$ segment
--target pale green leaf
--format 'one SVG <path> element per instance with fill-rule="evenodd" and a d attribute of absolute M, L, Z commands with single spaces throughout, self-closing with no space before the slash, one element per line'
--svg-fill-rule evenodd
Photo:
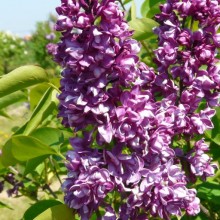
<path fill-rule="evenodd" d="M 62 132 L 58 129 L 49 127 L 43 127 L 35 130 L 30 134 L 31 136 L 36 138 L 49 146 L 55 146 L 59 145 L 64 141 L 64 137 Z"/>
<path fill-rule="evenodd" d="M 144 17 L 146 17 L 147 12 L 150 10 L 150 5 L 148 4 L 150 4 L 149 0 L 145 0 L 142 5 L 141 8 L 141 15 Z"/>
<path fill-rule="evenodd" d="M 39 83 L 46 82 L 48 81 L 48 77 L 47 74 L 43 68 L 36 66 L 29 65 L 31 66 L 23 66 L 16 69 L 6 75 L 3 76 L 0 80 L 0 97 L 2 97 L 12 93 L 16 91 L 20 91 L 20 90 Z"/>
<path fill-rule="evenodd" d="M 147 18 L 141 18 L 143 19 L 136 18 L 138 19 L 131 20 L 129 23 L 130 29 L 135 31 L 133 37 L 134 38 L 137 40 L 144 40 L 153 36 L 154 35 L 153 31 L 153 27 L 154 28 L 158 26 L 158 23 L 151 19 Z"/>
<path fill-rule="evenodd" d="M 38 157 L 28 160 L 25 167 L 24 175 L 26 175 L 33 171 L 35 171 L 38 166 L 42 163 L 43 163 L 43 162 L 48 156 L 49 155 L 45 155 Z"/>
<path fill-rule="evenodd" d="M 12 139 L 9 139 L 5 144 L 2 149 L 1 162 L 4 167 L 7 167 L 11 165 L 14 165 L 19 162 L 14 156 L 12 152 L 12 148 L 13 144 L 12 143 Z"/>
<path fill-rule="evenodd" d="M 213 116 L 212 120 L 214 127 L 212 130 L 209 130 L 205 131 L 205 133 L 206 137 L 216 144 L 220 146 L 220 132 L 219 134 L 220 128 L 220 107 L 216 108 L 216 113 L 214 117 Z"/>
<path fill-rule="evenodd" d="M 40 100 L 49 87 L 50 87 L 49 84 L 43 83 L 38 85 L 37 85 L 31 88 L 30 91 L 29 95 L 30 99 L 30 108 L 32 112 L 34 109 L 37 105 Z"/>
<path fill-rule="evenodd" d="M 132 0 L 131 11 L 131 20 L 135 20 L 136 18 L 136 5 L 134 0 Z"/>
<path fill-rule="evenodd" d="M 53 88 L 49 88 L 45 93 L 44 95 L 36 107 L 31 117 L 25 124 L 25 125 L 20 128 L 16 133 L 17 134 L 23 134 L 27 135 L 34 131 L 48 116 L 52 114 L 53 111 L 57 109 L 58 102 L 57 97 L 58 92 L 54 89 Z"/>
<path fill-rule="evenodd" d="M 3 147 L 2 150 L 2 154 L 1 156 L 3 165 L 6 166 L 12 165 L 17 163 L 20 161 L 26 161 L 40 156 L 47 155 L 57 155 L 56 151 L 47 145 L 43 143 L 37 139 L 36 138 L 22 135 L 18 135 L 16 136 L 12 136 L 6 143 Z"/>
<path fill-rule="evenodd" d="M 24 92 L 20 91 L 16 91 L 18 92 L 15 92 L 6 96 L 5 96 L 1 98 L 0 99 L 0 109 L 2 109 L 12 104 L 23 101 L 27 101 L 27 96 Z"/>

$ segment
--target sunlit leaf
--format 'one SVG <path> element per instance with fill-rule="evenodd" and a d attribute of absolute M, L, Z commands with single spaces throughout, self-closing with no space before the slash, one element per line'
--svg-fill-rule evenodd
<path fill-rule="evenodd" d="M 26 124 L 19 129 L 16 133 L 17 134 L 23 134 L 27 135 L 34 131 L 34 129 L 36 129 L 42 121 L 44 121 L 48 116 L 52 114 L 53 111 L 57 109 L 58 102 L 57 97 L 57 92 L 55 89 L 51 88 L 49 88 L 45 93 L 44 95 L 36 107 L 31 117 L 26 123 Z"/>
<path fill-rule="evenodd" d="M 204 183 L 197 185 L 198 196 L 203 199 L 207 201 L 209 201 L 213 203 L 218 204 L 220 205 L 220 188 L 219 183 L 211 182 L 204 182 Z"/>
<path fill-rule="evenodd" d="M 36 138 L 49 146 L 55 146 L 60 144 L 64 141 L 64 137 L 62 132 L 58 129 L 49 127 L 43 127 L 38 129 L 37 129 L 33 131 L 30 135 Z"/>
<path fill-rule="evenodd" d="M 2 97 L 12 93 L 36 84 L 49 81 L 48 80 L 48 78 L 47 74 L 43 68 L 36 66 L 29 65 L 31 66 L 23 66 L 16 69 L 6 75 L 3 76 L 0 80 L 0 97 Z"/>
<path fill-rule="evenodd" d="M 26 161 L 40 156 L 47 155 L 53 155 L 51 154 L 57 155 L 56 151 L 52 149 L 52 148 L 33 137 L 26 136 L 22 135 L 18 135 L 16 136 L 12 136 L 8 141 L 3 147 L 2 152 L 2 162 L 4 166 L 7 166 L 15 164 L 20 161 Z"/>
<path fill-rule="evenodd" d="M 8 113 L 4 110 L 1 110 L 0 108 L 0 116 L 10 119 L 12 118 L 7 114 Z"/>
<path fill-rule="evenodd" d="M 54 200 L 43 200 L 41 201 L 40 201 L 34 204 L 29 208 L 28 208 L 24 214 L 23 219 L 26 220 L 32 220 L 34 219 L 39 215 L 49 208 L 62 204 L 60 201 Z M 65 215 L 63 212 L 62 214 L 65 216 Z"/>
<path fill-rule="evenodd" d="M 205 133 L 206 137 L 216 144 L 220 146 L 220 135 L 219 130 L 220 132 L 220 108 L 216 108 L 216 115 L 212 118 L 213 126 L 214 124 L 214 129 L 210 130 L 207 130 Z"/>
<path fill-rule="evenodd" d="M 64 204 L 60 204 L 60 205 L 53 206 L 53 207 L 48 209 L 41 214 L 34 219 L 36 220 L 68 220 L 75 220 L 74 214 L 74 210 L 69 208 L 65 205 Z"/>
<path fill-rule="evenodd" d="M 141 8 L 141 14 L 144 18 L 145 17 L 147 13 L 150 9 L 150 4 L 149 0 L 145 0 L 142 5 Z"/>
<path fill-rule="evenodd" d="M 138 40 L 143 40 L 148 38 L 154 35 L 153 30 L 154 27 L 158 26 L 158 23 L 151 19 L 147 18 L 141 18 L 143 19 L 136 18 L 138 19 L 131 20 L 129 23 L 130 29 L 135 31 L 133 37 Z"/>
<path fill-rule="evenodd" d="M 12 152 L 12 148 L 13 144 L 12 143 L 12 139 L 9 139 L 5 144 L 2 149 L 1 161 L 4 167 L 7 167 L 11 165 L 14 165 L 19 162 L 14 156 Z"/>
<path fill-rule="evenodd" d="M 3 164 L 2 163 L 2 157 L 0 155 L 0 170 L 4 169 L 5 168 Z"/>
<path fill-rule="evenodd" d="M 135 20 L 136 18 L 136 5 L 134 0 L 132 0 L 131 11 L 131 20 Z"/>
<path fill-rule="evenodd" d="M 28 160 L 25 167 L 24 175 L 26 175 L 35 170 L 37 166 L 43 162 L 48 156 L 49 155 L 44 155 L 39 157 L 38 157 Z"/>
<path fill-rule="evenodd" d="M 37 105 L 40 100 L 49 87 L 50 87 L 49 84 L 43 83 L 41 84 L 40 84 L 31 88 L 30 91 L 29 95 L 30 101 L 30 109 L 33 110 L 34 110 L 34 109 Z"/>
<path fill-rule="evenodd" d="M 18 92 L 15 92 L 6 96 L 5 96 L 1 98 L 0 99 L 0 109 L 4 108 L 8 106 L 17 102 L 26 101 L 27 101 L 27 96 L 24 92 L 20 91 L 16 91 Z"/>
<path fill-rule="evenodd" d="M 160 3 L 156 4 L 153 6 L 151 6 L 146 15 L 146 17 L 150 18 L 154 18 L 155 15 L 159 13 L 160 13 L 159 4 Z"/>

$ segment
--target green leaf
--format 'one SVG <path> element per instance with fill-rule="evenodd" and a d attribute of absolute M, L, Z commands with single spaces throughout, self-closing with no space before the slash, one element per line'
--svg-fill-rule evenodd
<path fill-rule="evenodd" d="M 220 187 L 218 183 L 212 182 L 204 182 L 204 183 L 197 185 L 198 197 L 203 199 L 212 203 L 219 204 L 220 206 Z"/>
<path fill-rule="evenodd" d="M 212 156 L 213 160 L 220 160 L 220 146 L 214 142 L 211 142 L 209 148 L 210 146 L 210 151 L 209 152 Z"/>
<path fill-rule="evenodd" d="M 54 89 L 52 88 L 48 88 L 44 95 L 36 107 L 31 117 L 28 122 L 18 130 L 15 134 L 23 134 L 27 135 L 34 131 L 41 123 L 43 121 L 50 115 L 52 114 L 53 110 L 57 109 L 58 102 L 57 97 L 58 92 Z"/>
<path fill-rule="evenodd" d="M 150 10 L 150 4 L 149 0 L 145 0 L 142 5 L 141 8 L 141 15 L 144 17 L 146 17 L 147 12 Z"/>
<path fill-rule="evenodd" d="M 13 148 L 12 146 L 12 152 L 15 158 L 20 161 L 26 161 L 33 158 L 45 155 L 50 155 L 52 154 L 57 155 L 56 151 L 54 150 L 50 147 L 39 140 L 33 137 L 23 136 L 24 135 L 20 135 L 16 136 L 13 136 L 12 139 Z"/>
<path fill-rule="evenodd" d="M 132 0 L 131 11 L 131 20 L 135 20 L 136 18 L 136 5 L 134 0 Z"/>
<path fill-rule="evenodd" d="M 57 155 L 56 151 L 52 149 L 52 148 L 33 137 L 26 136 L 22 135 L 18 135 L 16 136 L 12 136 L 10 140 L 3 146 L 2 153 L 2 159 L 3 165 L 7 165 L 14 164 L 18 161 L 26 161 L 40 156 L 47 155 L 53 155 L 51 154 Z M 8 158 L 9 156 L 10 162 L 7 162 Z"/>
<path fill-rule="evenodd" d="M 28 160 L 25 167 L 24 175 L 26 175 L 30 173 L 35 170 L 37 166 L 43 162 L 48 156 L 49 155 L 46 155 L 38 157 Z"/>
<path fill-rule="evenodd" d="M 216 144 L 220 146 L 220 132 L 219 134 L 220 128 L 220 108 L 218 108 L 220 107 L 216 108 L 216 115 L 212 118 L 213 126 L 214 124 L 214 129 L 211 130 L 207 130 L 205 133 L 206 137 Z"/>
<path fill-rule="evenodd" d="M 51 208 L 52 214 L 52 219 L 55 220 L 61 220 L 59 219 L 66 220 L 70 220 L 70 219 L 74 220 L 74 211 L 75 210 L 71 209 L 65 205 L 63 204 L 56 206 Z M 65 213 L 65 216 L 63 216 L 63 213 Z"/>
<path fill-rule="evenodd" d="M 48 81 L 48 77 L 46 72 L 45 71 L 45 70 L 40 67 L 36 66 L 33 66 L 29 65 L 31 66 L 26 66 L 20 67 L 5 75 L 0 79 L 0 97 L 2 97 L 12 93 L 36 84 Z"/>
<path fill-rule="evenodd" d="M 2 163 L 2 157 L 0 155 L 0 170 L 4 169 L 5 168 L 3 164 Z"/>
<path fill-rule="evenodd" d="M 60 204 L 60 205 L 53 206 L 53 207 L 48 209 L 44 212 L 35 218 L 35 220 L 67 220 L 75 220 L 74 211 L 74 210 L 69 208 L 65 205 L 64 204 Z"/>
<path fill-rule="evenodd" d="M 13 208 L 12 208 L 8 205 L 0 201 L 0 208 L 7 208 L 13 210 Z"/>
<path fill-rule="evenodd" d="M 48 127 L 43 127 L 36 130 L 35 130 L 30 134 L 31 136 L 36 138 L 41 141 L 45 144 L 49 146 L 56 146 L 61 144 L 62 142 L 63 144 L 64 138 L 63 134 L 59 129 Z"/>
<path fill-rule="evenodd" d="M 143 17 L 153 18 L 155 14 L 159 13 L 160 11 L 159 7 L 160 5 L 161 4 L 165 2 L 165 0 L 145 0 L 141 7 L 141 13 Z"/>
<path fill-rule="evenodd" d="M 2 149 L 1 161 L 3 166 L 6 167 L 10 166 L 11 165 L 15 165 L 16 163 L 20 163 L 19 162 L 14 156 L 12 152 L 12 148 L 13 144 L 12 143 L 12 139 L 9 139 L 5 144 Z"/>
<path fill-rule="evenodd" d="M 123 3 L 123 5 L 125 5 L 131 2 L 133 0 L 124 0 Z"/>
<path fill-rule="evenodd" d="M 31 88 L 30 91 L 29 98 L 30 96 L 30 108 L 33 112 L 34 109 L 37 105 L 40 100 L 48 88 L 50 87 L 49 84 L 43 83 L 44 84 L 40 84 Z"/>
<path fill-rule="evenodd" d="M 12 118 L 5 112 L 5 111 L 0 109 L 0 116 L 10 119 Z"/>
<path fill-rule="evenodd" d="M 141 18 L 143 19 L 136 18 L 138 19 L 131 20 L 129 23 L 130 29 L 135 31 L 133 37 L 137 40 L 143 40 L 149 38 L 154 35 L 153 30 L 154 27 L 158 26 L 158 23 L 151 19 L 147 18 Z"/>
<path fill-rule="evenodd" d="M 182 220 L 207 220 L 207 216 L 201 211 L 198 215 L 194 216 L 190 216 L 185 214 L 181 219 Z"/>
<path fill-rule="evenodd" d="M 148 0 L 149 2 L 149 4 L 150 8 L 154 7 L 154 6 L 159 4 L 159 5 L 164 3 L 166 1 L 164 0 Z"/>
<path fill-rule="evenodd" d="M 27 97 L 24 92 L 20 91 L 16 91 L 18 92 L 15 92 L 6 96 L 5 96 L 1 98 L 0 99 L 0 109 L 4 108 L 8 106 L 17 102 L 26 101 L 27 99 Z"/>
<path fill-rule="evenodd" d="M 150 10 L 147 12 L 146 17 L 151 18 L 153 18 L 155 15 L 156 14 L 160 13 L 159 4 L 160 6 L 159 2 L 158 4 L 153 5 L 155 6 L 150 7 Z"/>
<path fill-rule="evenodd" d="M 49 208 L 62 204 L 60 201 L 54 200 L 42 200 L 44 201 L 40 201 L 34 204 L 29 208 L 28 208 L 24 214 L 23 219 L 26 220 L 32 220 L 34 219 L 39 215 Z M 64 215 L 65 215 L 65 213 L 61 213 Z"/>

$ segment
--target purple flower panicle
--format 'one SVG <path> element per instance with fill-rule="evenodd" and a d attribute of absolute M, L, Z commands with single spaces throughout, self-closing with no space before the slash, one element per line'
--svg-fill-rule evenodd
<path fill-rule="evenodd" d="M 124 219 L 147 219 L 151 216 L 169 220 L 171 215 L 181 216 L 184 209 L 188 215 L 197 215 L 200 210 L 200 200 L 196 196 L 196 189 L 187 189 L 187 184 L 199 176 L 204 180 L 209 176 L 213 176 L 216 166 L 211 163 L 211 158 L 207 155 L 208 147 L 203 138 L 192 145 L 191 143 L 195 136 L 203 135 L 206 130 L 213 128 L 212 118 L 216 113 L 212 108 L 218 105 L 220 81 L 219 68 L 217 64 L 216 51 L 219 46 L 218 24 L 220 20 L 219 1 L 201 1 L 187 1 L 169 0 L 160 7 L 161 13 L 154 17 L 160 25 L 154 31 L 158 38 L 158 48 L 155 52 L 155 61 L 158 66 L 157 73 L 151 68 L 139 61 L 138 54 L 140 50 L 140 44 L 133 39 L 127 23 L 124 19 L 124 14 L 114 0 L 93 1 L 75 0 L 61 0 L 62 4 L 57 8 L 58 18 L 56 29 L 62 33 L 61 41 L 56 45 L 47 46 L 56 60 L 63 68 L 62 74 L 59 112 L 63 125 L 71 128 L 75 134 L 70 140 L 73 150 L 67 152 L 67 161 L 68 176 L 63 185 L 65 203 L 70 207 L 76 210 L 82 219 L 88 219 L 102 207 L 106 212 L 102 218 L 107 220 Z M 121 195 L 117 204 L 112 204 L 108 196 L 117 192 Z M 193 30 L 193 24 L 195 20 L 198 24 L 198 30 Z M 203 109 L 199 108 L 202 101 L 207 104 Z M 191 17 L 191 27 L 187 22 L 187 17 Z M 178 144 L 179 148 L 174 148 L 174 144 Z M 156 95 L 160 95 L 159 102 Z M 115 205 L 119 207 L 116 211 Z"/>

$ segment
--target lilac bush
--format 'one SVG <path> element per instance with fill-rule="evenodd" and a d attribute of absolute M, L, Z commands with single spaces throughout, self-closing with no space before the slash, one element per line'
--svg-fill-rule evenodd
<path fill-rule="evenodd" d="M 57 7 L 58 18 L 56 26 L 56 30 L 62 33 L 61 41 L 56 45 L 49 46 L 50 51 L 54 56 L 55 61 L 59 63 L 63 69 L 62 74 L 59 112 L 63 125 L 72 129 L 74 135 L 70 140 L 73 150 L 69 151 L 66 157 L 67 161 L 68 176 L 63 184 L 66 204 L 80 215 L 82 219 L 88 219 L 96 212 L 97 218 L 101 218 L 100 210 L 106 210 L 101 219 L 147 219 L 151 216 L 169 220 L 172 215 L 181 216 L 183 210 L 189 215 L 197 215 L 200 211 L 200 201 L 196 194 L 196 190 L 188 187 L 188 183 L 194 183 L 197 177 L 206 178 L 214 175 L 216 167 L 207 153 L 209 149 L 203 137 L 205 131 L 213 128 L 212 118 L 215 114 L 213 107 L 218 106 L 220 80 L 216 52 L 220 45 L 218 30 L 220 19 L 220 1 L 187 1 L 169 0 L 164 4 L 160 6 L 160 13 L 154 17 L 159 24 L 153 31 L 158 37 L 158 47 L 155 51 L 155 61 L 158 67 L 156 71 L 139 60 L 140 44 L 132 38 L 132 32 L 124 18 L 124 14 L 115 0 L 92 1 L 76 0 L 62 0 L 61 6 Z M 119 194 L 117 202 L 113 196 Z M 206 103 L 201 108 L 201 103 Z"/>

